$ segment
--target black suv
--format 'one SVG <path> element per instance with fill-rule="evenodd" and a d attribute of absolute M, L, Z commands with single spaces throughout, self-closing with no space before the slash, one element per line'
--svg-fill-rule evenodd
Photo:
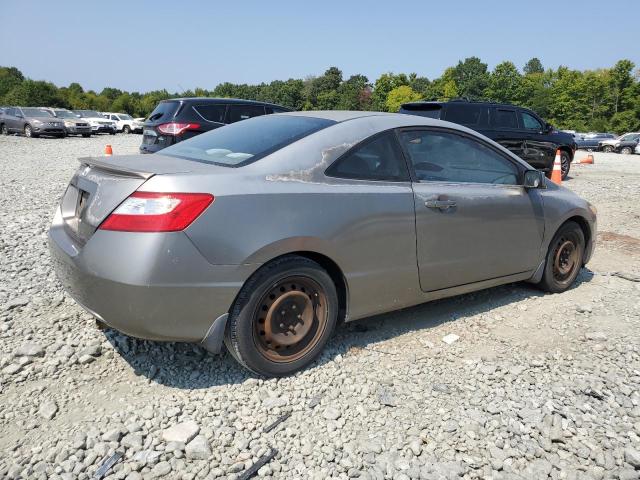
<path fill-rule="evenodd" d="M 488 102 L 479 102 L 464 100 L 454 100 L 447 102 L 422 101 L 403 104 L 399 113 L 416 115 L 445 120 L 466 126 L 477 131 L 507 148 L 534 167 L 550 175 L 553 167 L 556 150 L 561 149 L 562 179 L 567 178 L 576 148 L 575 140 L 572 135 L 556 130 L 532 111 L 518 106 Z"/>
<path fill-rule="evenodd" d="M 176 98 L 160 102 L 146 120 L 143 127 L 143 136 L 140 153 L 153 153 L 181 141 L 222 126 L 252 117 L 275 113 L 291 111 L 290 109 L 277 105 L 249 100 L 218 98 Z"/>

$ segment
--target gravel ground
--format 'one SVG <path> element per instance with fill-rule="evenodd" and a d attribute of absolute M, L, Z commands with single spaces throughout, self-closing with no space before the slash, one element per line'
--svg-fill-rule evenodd
<path fill-rule="evenodd" d="M 153 479 L 235 478 L 273 447 L 279 452 L 257 475 L 267 478 L 473 479 L 640 479 L 640 241 L 640 156 L 595 154 L 595 165 L 575 165 L 566 185 L 594 203 L 599 211 L 599 234 L 595 256 L 572 290 L 560 295 L 546 295 L 526 284 L 514 284 L 436 302 L 342 326 L 316 365 L 288 379 L 264 380 L 245 372 L 227 354 L 214 358 L 196 346 L 138 341 L 109 330 L 103 331 L 61 290 L 51 269 L 46 246 L 46 232 L 56 204 L 77 164 L 76 157 L 101 154 L 105 143 L 112 143 L 115 154 L 136 152 L 141 136 L 53 139 L 0 137 L 0 479 L 91 479 L 103 459 L 117 450 L 124 454 L 106 479 Z M 267 433 L 263 429 L 287 413 L 289 417 Z"/>

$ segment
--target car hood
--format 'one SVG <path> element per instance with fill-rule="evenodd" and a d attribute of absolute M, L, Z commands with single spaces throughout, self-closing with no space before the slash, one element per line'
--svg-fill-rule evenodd
<path fill-rule="evenodd" d="M 36 120 L 44 123 L 45 122 L 62 122 L 62 120 L 58 118 L 54 117 L 48 117 L 40 116 L 32 117 L 28 116 L 24 119 L 28 121 L 32 121 Z"/>

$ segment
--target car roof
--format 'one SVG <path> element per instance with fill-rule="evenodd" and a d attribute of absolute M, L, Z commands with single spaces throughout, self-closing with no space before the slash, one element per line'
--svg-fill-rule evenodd
<path fill-rule="evenodd" d="M 323 119 L 339 122 L 358 118 L 380 116 L 392 116 L 397 114 L 383 112 L 365 111 L 353 111 L 331 110 L 315 110 L 313 111 L 301 111 L 280 113 L 277 115 L 299 116 Z"/>
<path fill-rule="evenodd" d="M 420 100 L 422 101 L 409 102 L 402 104 L 401 107 L 404 108 L 408 106 L 411 107 L 417 107 L 431 105 L 467 105 L 490 106 L 501 106 L 515 108 L 519 108 L 529 110 L 525 107 L 523 107 L 509 103 L 502 102 L 486 101 L 455 100 L 445 101 L 432 101 Z"/>
<path fill-rule="evenodd" d="M 277 104 L 252 100 L 232 98 L 206 97 L 182 97 L 178 98 L 172 98 L 159 101 L 162 102 L 169 102 L 173 101 L 180 102 L 188 102 L 209 103 L 214 104 L 218 103 L 235 104 L 264 105 L 272 106 L 280 108 L 289 108 Z"/>

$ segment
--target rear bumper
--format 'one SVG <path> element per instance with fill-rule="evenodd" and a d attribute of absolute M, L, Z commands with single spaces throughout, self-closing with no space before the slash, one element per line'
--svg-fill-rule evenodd
<path fill-rule="evenodd" d="M 58 212 L 49 232 L 49 249 L 56 273 L 65 290 L 85 309 L 111 327 L 131 336 L 153 340 L 200 342 L 206 337 L 216 319 L 227 313 L 244 282 L 255 269 L 256 265 L 210 265 L 183 232 L 167 233 L 140 233 L 97 231 L 83 246 L 69 234 Z"/>

